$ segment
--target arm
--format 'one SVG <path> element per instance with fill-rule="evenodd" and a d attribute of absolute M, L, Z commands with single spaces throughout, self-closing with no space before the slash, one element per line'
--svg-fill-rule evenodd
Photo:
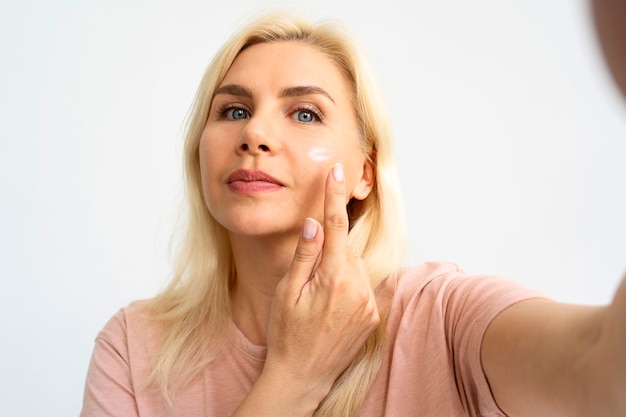
<path fill-rule="evenodd" d="M 351 254 L 347 245 L 348 223 L 346 208 L 346 194 L 340 165 L 327 177 L 324 207 L 324 227 L 311 218 L 307 220 L 288 273 L 277 286 L 267 332 L 268 353 L 263 372 L 244 401 L 237 410 L 233 417 L 260 416 L 310 416 L 328 394 L 335 381 L 348 366 L 370 334 L 380 322 L 374 294 L 362 262 Z"/>
<path fill-rule="evenodd" d="M 517 417 L 560 416 L 616 417 L 626 415 L 626 278 L 611 305 L 604 307 L 592 307 L 562 304 L 545 300 L 528 300 L 512 306 L 501 313 L 490 325 L 484 337 L 481 354 L 483 367 L 498 405 L 509 415 Z"/>

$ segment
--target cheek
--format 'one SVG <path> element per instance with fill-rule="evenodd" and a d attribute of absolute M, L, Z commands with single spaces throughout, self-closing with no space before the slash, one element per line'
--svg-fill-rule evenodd
<path fill-rule="evenodd" d="M 314 140 L 292 149 L 292 151 L 298 154 L 297 158 L 306 168 L 307 173 L 322 179 L 322 184 L 325 183 L 326 178 L 335 164 L 339 162 L 342 163 L 346 172 L 347 185 L 350 186 L 354 179 L 360 172 L 363 162 L 363 158 L 359 143 L 352 130 L 346 130 L 338 134 L 334 132 L 324 137 L 318 137 Z"/>
<path fill-rule="evenodd" d="M 208 204 L 211 196 L 211 188 L 217 180 L 219 182 L 219 176 L 218 172 L 220 165 L 220 159 L 221 152 L 215 152 L 211 143 L 210 138 L 203 133 L 199 144 L 198 153 L 200 171 L 201 181 L 204 197 Z"/>
<path fill-rule="evenodd" d="M 206 127 L 200 139 L 198 151 L 199 161 L 203 176 L 205 175 L 205 170 L 208 174 L 212 169 L 214 171 L 216 166 L 218 166 L 226 151 L 225 143 L 219 141 L 220 139 L 226 137 L 223 132 L 213 127 Z"/>
<path fill-rule="evenodd" d="M 327 176 L 330 172 L 334 164 L 338 161 L 337 157 L 338 153 L 334 144 L 328 143 L 321 140 L 316 140 L 292 150 L 297 153 L 297 165 L 302 179 L 307 183 L 311 193 L 316 195 L 324 189 Z"/>
<path fill-rule="evenodd" d="M 198 151 L 198 155 L 201 174 L 203 184 L 205 182 L 205 178 L 208 174 L 208 168 L 212 165 L 210 159 L 210 154 L 208 151 L 207 141 L 203 134 L 200 141 Z"/>
<path fill-rule="evenodd" d="M 312 146 L 306 153 L 306 157 L 313 162 L 325 162 L 332 159 L 336 159 L 336 151 L 332 147 L 318 146 Z"/>

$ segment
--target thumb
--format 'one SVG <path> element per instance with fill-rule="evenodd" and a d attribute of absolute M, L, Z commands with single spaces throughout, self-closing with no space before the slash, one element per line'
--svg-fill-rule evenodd
<path fill-rule="evenodd" d="M 304 224 L 294 255 L 288 274 L 288 280 L 300 290 L 313 274 L 316 267 L 318 259 L 321 253 L 324 238 L 323 233 L 323 229 L 319 222 L 312 218 L 306 218 Z"/>

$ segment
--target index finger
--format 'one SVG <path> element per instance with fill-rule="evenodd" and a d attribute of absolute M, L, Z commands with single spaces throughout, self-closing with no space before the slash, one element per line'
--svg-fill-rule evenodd
<path fill-rule="evenodd" d="M 324 244 L 322 252 L 322 265 L 327 262 L 345 259 L 345 255 L 349 223 L 346 207 L 344 177 L 343 166 L 338 162 L 333 168 L 327 178 L 325 190 L 324 211 Z"/>

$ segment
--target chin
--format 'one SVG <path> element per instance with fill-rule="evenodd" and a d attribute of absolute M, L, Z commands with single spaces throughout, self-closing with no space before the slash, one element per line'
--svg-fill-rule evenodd
<path fill-rule="evenodd" d="M 293 225 L 289 226 L 282 222 L 279 224 L 258 220 L 260 219 L 254 220 L 248 218 L 241 221 L 228 222 L 227 224 L 222 224 L 228 231 L 232 235 L 236 235 L 241 237 L 258 238 L 289 238 L 293 236 L 297 238 L 300 231 L 301 226 L 296 227 Z"/>

